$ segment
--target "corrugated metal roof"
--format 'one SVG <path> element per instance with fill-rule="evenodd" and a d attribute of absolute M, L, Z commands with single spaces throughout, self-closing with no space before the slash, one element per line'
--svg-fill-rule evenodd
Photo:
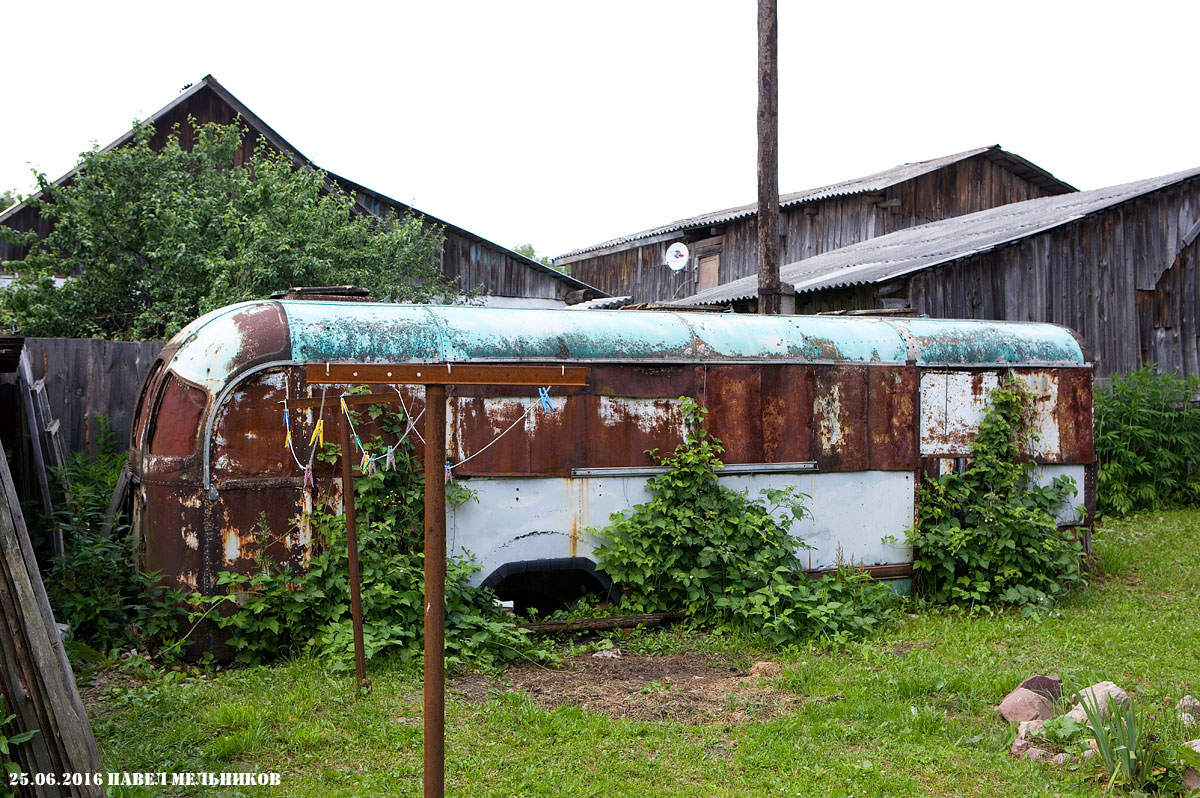
<path fill-rule="evenodd" d="M 916 271 L 990 250 L 1068 223 L 1138 197 L 1200 175 L 1198 168 L 1112 187 L 1024 201 L 898 231 L 782 266 L 780 272 L 781 282 L 794 285 L 797 293 L 869 283 L 880 283 Z M 757 296 L 757 276 L 751 275 L 670 303 L 684 305 L 727 303 Z"/>
<path fill-rule="evenodd" d="M 997 145 L 973 149 L 933 159 L 899 165 L 874 174 L 834 184 L 780 195 L 780 209 L 834 197 L 878 192 L 920 176 L 978 155 L 984 155 L 1046 190 L 1058 193 L 1074 192 L 1073 187 L 1026 160 L 1003 150 Z M 721 224 L 755 215 L 757 211 L 757 202 L 688 218 L 572 251 L 556 257 L 556 259 L 572 257 L 592 251 L 614 247 L 673 232 Z"/>

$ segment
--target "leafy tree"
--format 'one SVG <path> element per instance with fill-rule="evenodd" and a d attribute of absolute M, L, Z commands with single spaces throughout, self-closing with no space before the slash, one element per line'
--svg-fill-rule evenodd
<path fill-rule="evenodd" d="M 0 193 L 0 212 L 2 212 L 14 205 L 20 200 L 17 194 L 11 190 L 5 190 Z"/>
<path fill-rule="evenodd" d="M 554 260 L 548 256 L 539 256 L 535 248 L 532 244 L 526 243 L 514 247 L 513 251 L 543 265 L 566 274 L 570 274 L 570 269 L 569 265 L 560 266 L 555 264 Z"/>
<path fill-rule="evenodd" d="M 441 230 L 429 229 L 418 217 L 379 218 L 355 212 L 353 198 L 335 187 L 330 189 L 323 173 L 296 164 L 261 141 L 242 159 L 245 130 L 240 124 L 198 126 L 191 119 L 193 146 L 185 150 L 176 127 L 160 151 L 151 148 L 152 125 L 136 125 L 132 143 L 116 150 L 83 152 L 74 179 L 62 187 L 37 174 L 41 197 L 33 202 L 54 227 L 45 239 L 0 226 L 0 236 L 29 249 L 25 258 L 0 265 L 19 275 L 11 290 L 0 295 L 0 325 L 17 325 L 26 335 L 147 339 L 168 337 L 198 315 L 231 303 L 256 298 L 296 285 L 356 284 L 391 300 L 428 301 L 447 292 L 435 264 L 442 245 Z M 56 289 L 53 276 L 75 275 Z"/>

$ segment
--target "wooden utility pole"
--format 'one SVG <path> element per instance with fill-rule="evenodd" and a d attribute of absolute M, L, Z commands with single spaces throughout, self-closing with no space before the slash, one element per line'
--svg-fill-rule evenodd
<path fill-rule="evenodd" d="M 781 314 L 781 288 L 779 266 L 778 136 L 777 33 L 777 0 L 758 0 L 758 116 L 757 120 L 758 144 L 758 314 Z"/>

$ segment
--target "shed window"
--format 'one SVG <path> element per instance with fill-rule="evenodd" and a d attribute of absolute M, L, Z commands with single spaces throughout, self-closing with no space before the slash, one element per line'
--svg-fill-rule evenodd
<path fill-rule="evenodd" d="M 166 379 L 155 413 L 149 422 L 152 426 L 150 451 L 152 455 L 179 457 L 191 455 L 194 451 L 198 435 L 200 419 L 206 404 L 207 394 L 200 389 L 184 383 L 171 373 Z"/>

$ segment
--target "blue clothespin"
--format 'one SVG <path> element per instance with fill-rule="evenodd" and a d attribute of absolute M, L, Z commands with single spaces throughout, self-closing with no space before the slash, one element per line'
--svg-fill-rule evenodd
<path fill-rule="evenodd" d="M 542 410 L 545 412 L 554 412 L 555 408 L 551 402 L 548 393 L 548 389 L 543 387 L 538 389 Z"/>
<path fill-rule="evenodd" d="M 289 409 L 285 406 L 283 418 L 283 425 L 285 429 L 289 427 Z"/>
<path fill-rule="evenodd" d="M 452 464 L 448 459 L 445 464 L 445 482 L 450 482 L 452 478 Z"/>

